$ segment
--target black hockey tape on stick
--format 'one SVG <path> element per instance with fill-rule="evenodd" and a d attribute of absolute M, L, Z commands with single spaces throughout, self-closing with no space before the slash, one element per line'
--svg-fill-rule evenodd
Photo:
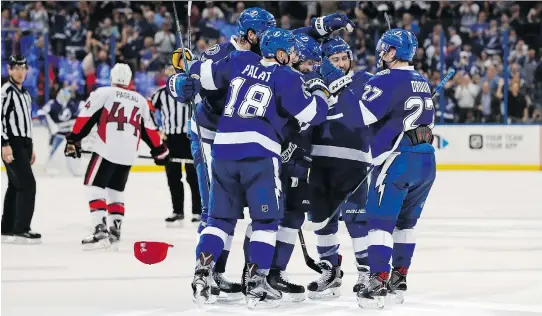
<path fill-rule="evenodd" d="M 177 163 L 187 163 L 192 164 L 194 163 L 193 160 L 189 159 L 175 158 L 169 158 L 169 161 Z M 150 156 L 138 155 L 138 158 L 141 159 L 145 159 L 154 160 L 154 158 Z M 90 154 L 94 153 L 92 151 L 82 150 L 81 153 L 84 154 Z"/>
<path fill-rule="evenodd" d="M 369 175 L 373 170 L 375 166 L 372 166 L 369 170 L 366 176 L 358 185 L 354 190 L 347 194 L 345 198 L 339 205 L 331 215 L 322 222 L 317 222 L 305 221 L 302 227 L 304 230 L 313 231 L 319 230 L 325 227 L 330 220 L 339 212 L 343 204 L 347 202 L 352 195 L 356 192 L 367 179 Z M 434 90 L 431 99 L 438 95 L 440 91 L 448 81 L 452 78 L 456 71 L 452 68 L 448 70 L 447 76 L 440 82 Z"/>
<path fill-rule="evenodd" d="M 320 267 L 316 264 L 315 260 L 311 258 L 308 252 L 304 238 L 303 234 L 301 230 L 298 230 L 298 238 L 299 238 L 303 254 L 306 265 L 311 269 L 319 273 L 323 273 Z"/>

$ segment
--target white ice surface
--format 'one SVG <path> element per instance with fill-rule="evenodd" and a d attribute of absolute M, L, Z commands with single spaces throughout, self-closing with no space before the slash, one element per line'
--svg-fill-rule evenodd
<path fill-rule="evenodd" d="M 405 304 L 380 311 L 364 311 L 359 308 L 351 291 L 356 276 L 351 244 L 344 226 L 340 227 L 341 250 L 345 274 L 342 297 L 335 300 L 315 302 L 308 300 L 298 305 L 286 304 L 275 310 L 250 312 L 241 304 L 218 304 L 206 311 L 199 310 L 191 300 L 190 284 L 195 260 L 196 225 L 187 221 L 182 229 L 165 229 L 163 220 L 171 211 L 165 175 L 161 173 L 131 173 L 126 192 L 126 217 L 123 227 L 123 240 L 119 252 L 82 252 L 79 241 L 88 234 L 90 222 L 85 193 L 81 179 L 65 178 L 38 178 L 37 206 L 32 228 L 43 234 L 43 245 L 35 246 L 2 245 L 2 315 L 11 316 L 42 315 L 69 316 L 137 316 L 220 314 L 227 315 L 412 315 L 420 316 L 475 315 L 521 316 L 542 315 L 542 172 L 439 172 L 418 227 L 418 244 L 409 276 L 409 291 Z M 151 266 L 142 264 L 133 257 L 133 242 L 138 240 L 166 241 L 175 245 L 164 262 Z M 226 274 L 232 278 L 239 278 L 243 263 L 242 242 L 247 221 L 241 221 L 238 225 Z M 304 265 L 298 243 L 288 270 L 292 281 L 306 284 L 318 276 Z M 305 235 L 312 257 L 316 256 L 314 235 L 306 231 Z M 3 191 L 7 183 L 2 180 Z"/>

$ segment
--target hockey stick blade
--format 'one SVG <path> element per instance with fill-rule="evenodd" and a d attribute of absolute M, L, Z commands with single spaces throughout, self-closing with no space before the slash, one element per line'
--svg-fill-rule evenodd
<path fill-rule="evenodd" d="M 318 266 L 315 261 L 315 260 L 310 257 L 307 250 L 306 245 L 303 234 L 301 230 L 298 230 L 298 238 L 299 238 L 303 254 L 306 265 L 311 269 L 319 273 L 322 273 L 322 270 Z"/>
<path fill-rule="evenodd" d="M 325 227 L 331 219 L 339 213 L 343 204 L 347 202 L 350 198 L 367 180 L 370 174 L 373 171 L 374 167 L 373 165 L 368 171 L 366 175 L 360 183 L 354 189 L 354 190 L 347 194 L 347 195 L 330 216 L 321 222 L 314 222 L 306 220 L 302 227 L 304 230 L 311 231 L 316 231 L 321 229 Z"/>

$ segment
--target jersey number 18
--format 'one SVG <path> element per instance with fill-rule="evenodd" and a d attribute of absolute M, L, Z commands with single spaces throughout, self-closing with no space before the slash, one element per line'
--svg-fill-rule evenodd
<path fill-rule="evenodd" d="M 259 84 L 255 84 L 250 86 L 245 94 L 244 98 L 238 108 L 237 114 L 242 118 L 264 117 L 272 96 L 271 88 L 267 86 Z M 241 77 L 237 77 L 230 82 L 230 97 L 224 109 L 224 115 L 229 117 L 233 116 L 241 88 L 247 79 Z"/>

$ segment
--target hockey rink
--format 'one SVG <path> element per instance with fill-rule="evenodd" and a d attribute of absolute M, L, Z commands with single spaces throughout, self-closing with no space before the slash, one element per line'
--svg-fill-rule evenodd
<path fill-rule="evenodd" d="M 241 303 L 218 304 L 200 311 L 192 301 L 190 284 L 194 267 L 197 223 L 189 223 L 189 214 L 183 228 L 166 229 L 163 220 L 171 211 L 165 173 L 131 173 L 126 192 L 126 216 L 122 229 L 122 241 L 118 252 L 83 252 L 79 243 L 90 231 L 90 218 L 82 179 L 63 177 L 50 178 L 38 177 L 37 207 L 32 228 L 43 235 L 43 244 L 36 246 L 2 245 L 1 315 L 6 316 L 46 315 L 57 316 L 130 316 L 219 315 L 404 315 L 519 316 L 542 315 L 542 172 L 523 172 L 443 171 L 438 173 L 436 182 L 418 225 L 418 246 L 409 275 L 409 291 L 404 305 L 395 305 L 380 311 L 363 310 L 358 307 L 352 287 L 357 277 L 351 244 L 344 226 L 339 229 L 344 274 L 341 298 L 324 301 L 306 301 L 298 304 L 286 303 L 277 309 L 250 311 Z M 169 242 L 174 245 L 165 261 L 153 266 L 143 265 L 133 257 L 133 243 L 140 240 Z M 240 221 L 227 268 L 229 277 L 239 279 L 243 265 L 242 244 L 247 221 Z M 319 276 L 305 266 L 298 242 L 288 269 L 291 281 L 306 284 Z M 315 237 L 309 232 L 304 232 L 311 255 L 316 259 Z M 7 183 L 3 174 L 2 191 Z"/>

